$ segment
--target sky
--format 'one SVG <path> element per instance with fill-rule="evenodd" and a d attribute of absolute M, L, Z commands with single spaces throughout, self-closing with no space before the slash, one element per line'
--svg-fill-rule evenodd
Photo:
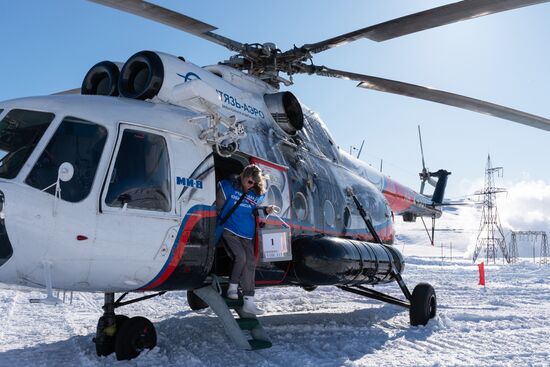
<path fill-rule="evenodd" d="M 383 173 L 414 189 L 418 190 L 421 165 L 417 126 L 421 124 L 426 166 L 433 170 L 444 168 L 451 171 L 447 194 L 450 198 L 460 198 L 482 187 L 487 154 L 491 154 L 493 166 L 504 166 L 504 176 L 496 185 L 509 188 L 522 182 L 538 182 L 545 189 L 550 183 L 548 165 L 550 132 L 456 108 L 396 95 L 356 88 L 356 82 L 299 74 L 288 89 L 309 107 L 319 113 L 342 148 L 358 147 L 366 141 L 360 158 L 378 168 L 383 159 Z M 427 86 L 484 100 L 550 118 L 550 42 L 550 3 L 496 14 L 432 29 L 380 43 L 364 39 L 315 55 L 314 64 Z M 225 48 L 163 25 L 83 0 L 22 1 L 2 3 L 0 78 L 0 100 L 52 93 L 80 86 L 88 69 L 101 60 L 124 61 L 136 52 L 143 50 L 157 50 L 185 57 L 188 61 L 201 65 L 214 64 L 232 55 Z M 398 17 L 449 3 L 449 1 L 423 0 L 349 1 L 336 3 L 326 0 L 313 0 L 264 2 L 250 1 L 166 1 L 154 2 L 218 27 L 216 33 L 244 43 L 273 42 L 282 49 L 318 41 Z"/>

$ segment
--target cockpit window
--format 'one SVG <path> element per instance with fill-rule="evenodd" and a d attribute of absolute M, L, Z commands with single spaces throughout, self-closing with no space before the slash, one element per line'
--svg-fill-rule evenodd
<path fill-rule="evenodd" d="M 62 122 L 30 172 L 26 180 L 27 184 L 38 189 L 43 190 L 57 181 L 58 171 L 61 164 L 65 162 L 71 163 L 74 168 L 73 178 L 66 182 L 60 182 L 61 199 L 71 202 L 78 202 L 86 198 L 90 192 L 107 137 L 107 131 L 104 127 L 88 121 L 73 117 L 66 117 Z M 44 192 L 54 195 L 55 191 L 55 184 Z"/>
<path fill-rule="evenodd" d="M 52 113 L 15 109 L 8 112 L 4 118 L 0 121 L 0 177 L 10 179 L 15 178 L 50 124 L 56 115 Z"/>
<path fill-rule="evenodd" d="M 115 207 L 123 207 L 126 203 L 128 208 L 167 212 L 171 210 L 170 166 L 166 141 L 162 136 L 142 131 L 126 129 L 123 134 L 115 164 L 111 177 L 105 201 L 108 206 Z"/>

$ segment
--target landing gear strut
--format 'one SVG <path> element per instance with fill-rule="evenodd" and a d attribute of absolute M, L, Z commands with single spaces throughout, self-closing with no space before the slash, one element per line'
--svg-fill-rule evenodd
<path fill-rule="evenodd" d="M 104 312 L 103 316 L 99 318 L 97 326 L 96 336 L 94 340 L 96 347 L 96 352 L 98 356 L 107 356 L 114 352 L 115 339 L 117 330 L 117 326 L 119 327 L 122 325 L 117 325 L 116 317 L 114 311 L 114 293 L 106 293 L 105 295 L 104 308 L 103 306 Z M 121 323 L 124 321 L 120 319 Z"/>
<path fill-rule="evenodd" d="M 428 321 L 436 315 L 437 303 L 435 291 L 433 287 L 427 283 L 419 283 L 414 289 L 412 295 L 408 289 L 400 273 L 395 267 L 392 261 L 392 277 L 396 280 L 406 299 L 406 301 L 373 290 L 359 285 L 352 287 L 344 286 L 338 287 L 346 291 L 385 302 L 398 305 L 409 309 L 410 322 L 412 326 L 422 325 L 426 325 Z M 347 188 L 347 193 L 354 201 L 369 231 L 377 243 L 386 246 L 379 237 L 369 217 L 351 188 Z"/>
<path fill-rule="evenodd" d="M 96 352 L 98 356 L 107 356 L 115 352 L 118 360 L 129 360 L 135 358 L 145 349 L 151 349 L 156 346 L 157 338 L 155 329 L 152 323 L 147 319 L 143 317 L 134 317 L 130 318 L 124 315 L 115 315 L 115 308 L 147 299 L 164 294 L 166 292 L 161 292 L 124 302 L 121 300 L 129 293 L 125 293 L 114 302 L 114 293 L 105 293 L 105 299 L 103 308 L 104 312 L 103 316 L 98 320 L 96 336 L 93 340 L 96 346 Z"/>
<path fill-rule="evenodd" d="M 354 287 L 342 286 L 338 287 L 345 291 L 392 304 L 404 307 L 409 309 L 410 322 L 412 326 L 426 325 L 428 321 L 436 315 L 437 303 L 434 289 L 429 283 L 419 283 L 414 289 L 412 295 L 408 291 L 404 293 L 406 297 L 408 292 L 409 296 L 406 301 L 374 290 L 360 285 L 352 286 Z"/>

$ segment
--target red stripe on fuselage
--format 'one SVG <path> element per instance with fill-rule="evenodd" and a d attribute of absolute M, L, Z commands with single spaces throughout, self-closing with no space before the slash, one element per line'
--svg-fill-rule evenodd
<path fill-rule="evenodd" d="M 415 200 L 415 195 L 414 191 L 409 188 L 398 183 L 390 179 L 386 179 L 386 183 L 384 188 L 383 193 L 387 200 L 392 210 L 396 215 L 408 209 L 414 204 Z"/>
<path fill-rule="evenodd" d="M 163 273 L 154 280 L 151 284 L 141 289 L 146 290 L 151 290 L 156 288 L 163 284 L 172 274 L 177 267 L 184 254 L 186 246 L 190 236 L 191 232 L 195 226 L 201 219 L 215 217 L 216 215 L 215 211 L 198 211 L 191 214 L 184 226 L 174 252 L 173 256 L 166 267 Z M 289 224 L 292 229 L 297 230 L 302 230 L 329 235 L 338 236 L 344 236 L 344 233 L 335 231 L 322 230 L 312 227 Z M 385 241 L 389 241 L 393 240 L 392 236 L 391 225 L 379 232 L 380 237 Z M 358 239 L 367 240 L 373 240 L 372 236 L 370 234 L 360 235 L 356 234 L 351 236 Z M 271 224 L 280 225 L 281 223 L 275 220 L 267 220 L 264 222 Z M 256 248 L 256 257 L 258 257 L 258 248 Z M 256 237 L 256 246 L 258 246 L 257 241 Z"/>

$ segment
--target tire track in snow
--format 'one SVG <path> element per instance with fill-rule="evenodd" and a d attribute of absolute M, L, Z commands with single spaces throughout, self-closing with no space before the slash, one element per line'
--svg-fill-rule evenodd
<path fill-rule="evenodd" d="M 333 288 L 321 287 L 311 294 L 295 288 L 271 288 L 258 290 L 258 300 L 268 313 L 260 319 L 275 344 L 271 350 L 249 352 L 236 350 L 224 333 L 219 322 L 208 312 L 191 312 L 186 307 L 184 293 L 169 293 L 156 299 L 122 308 L 119 312 L 130 316 L 139 315 L 154 319 L 159 337 L 159 346 L 130 364 L 144 366 L 184 365 L 189 366 L 330 366 L 466 366 L 483 365 L 500 366 L 547 365 L 550 358 L 550 346 L 546 342 L 550 327 L 550 296 L 544 283 L 532 283 L 530 274 L 522 279 L 521 265 L 499 277 L 493 276 L 486 290 L 477 286 L 477 278 L 446 266 L 427 269 L 409 267 L 407 284 L 412 288 L 419 280 L 434 283 L 441 307 L 437 318 L 424 327 L 410 327 L 407 310 L 350 295 Z M 73 365 L 102 366 L 117 363 L 115 357 L 97 358 L 92 341 L 103 300 L 101 294 L 77 294 L 73 305 L 49 306 L 28 304 L 29 293 L 19 293 L 14 300 L 15 291 L 1 291 L 0 297 L 5 303 L 0 305 L 0 321 L 13 325 L 20 323 L 27 326 L 18 330 L 7 326 L 8 334 L 18 334 L 19 339 L 10 338 L 8 353 L 0 353 L 0 366 L 37 364 L 63 366 Z M 379 290 L 401 297 L 394 285 Z M 550 270 L 548 266 L 537 279 L 544 279 Z"/>
<path fill-rule="evenodd" d="M 89 365 L 92 359 L 96 359 L 95 345 L 93 342 L 97 320 L 102 314 L 97 311 L 97 307 L 91 299 L 94 295 L 90 294 L 78 293 L 73 299 L 73 304 L 64 304 L 62 315 L 67 329 L 72 336 L 68 341 L 74 351 L 74 356 L 80 361 L 80 365 Z M 85 307 L 79 307 L 77 303 L 85 303 Z"/>
<path fill-rule="evenodd" d="M 8 346 L 9 342 L 6 337 L 7 332 L 9 331 L 9 327 L 16 305 L 17 300 L 18 292 L 14 291 L 7 291 L 0 300 L 1 304 L 1 308 L 0 311 L 2 315 L 0 333 L 0 351 L 4 351 L 4 346 Z"/>
<path fill-rule="evenodd" d="M 10 304 L 2 324 L 2 334 L 1 339 L 3 344 L 11 346 L 4 350 L 16 349 L 24 347 L 30 342 L 35 342 L 40 339 L 36 335 L 36 334 L 25 340 L 21 338 L 21 335 L 25 335 L 27 327 L 26 322 L 22 321 L 29 318 L 29 309 L 32 307 L 29 301 L 31 292 L 13 291 Z"/>

